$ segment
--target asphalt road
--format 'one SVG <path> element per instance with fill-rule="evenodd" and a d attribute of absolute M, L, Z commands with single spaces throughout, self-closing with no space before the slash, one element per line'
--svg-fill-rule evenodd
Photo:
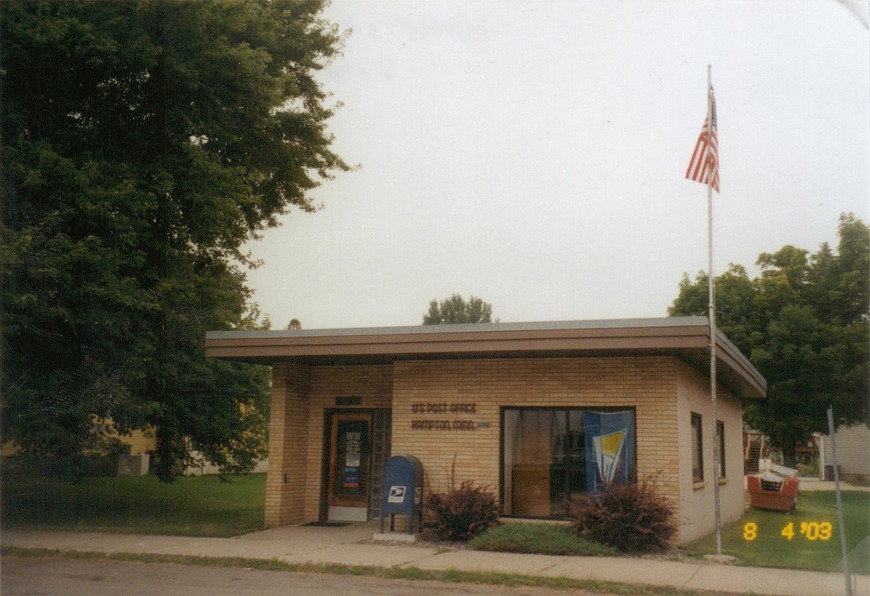
<path fill-rule="evenodd" d="M 564 596 L 565 592 L 545 589 L 494 587 L 424 581 L 390 580 L 350 576 L 266 571 L 248 569 L 94 560 L 4 557 L 0 563 L 0 592 L 3 596 L 44 595 L 85 596 L 110 595 L 210 595 L 271 595 L 316 596 L 342 594 L 390 596 L 419 595 L 425 596 L 506 594 L 512 596 Z M 572 593 L 593 596 L 590 592 Z"/>

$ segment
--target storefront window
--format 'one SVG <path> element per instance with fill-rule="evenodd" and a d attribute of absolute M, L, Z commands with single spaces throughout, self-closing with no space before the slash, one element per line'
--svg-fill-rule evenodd
<path fill-rule="evenodd" d="M 566 501 L 571 497 L 596 490 L 603 481 L 635 481 L 634 459 L 635 445 L 634 410 L 608 411 L 574 409 L 524 408 L 505 408 L 503 412 L 502 491 L 506 515 L 538 517 L 559 517 L 565 514 Z"/>

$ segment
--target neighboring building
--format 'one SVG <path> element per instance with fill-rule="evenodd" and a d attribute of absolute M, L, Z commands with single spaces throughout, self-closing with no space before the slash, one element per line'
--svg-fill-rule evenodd
<path fill-rule="evenodd" d="M 121 443 L 129 447 L 129 454 L 120 456 L 118 464 L 118 475 L 139 475 L 146 474 L 149 469 L 149 458 L 156 446 L 156 441 L 152 429 L 142 430 L 134 430 L 126 434 L 119 434 L 115 429 L 114 424 L 111 419 L 94 419 L 92 428 L 95 432 L 100 431 L 108 432 L 108 436 L 117 438 Z M 18 455 L 21 450 L 19 445 L 14 441 L 6 441 L 0 448 L 0 457 L 12 457 Z"/>
<path fill-rule="evenodd" d="M 628 320 L 426 326 L 369 329 L 209 332 L 206 338 L 207 356 L 272 364 L 273 373 L 265 523 L 270 526 L 329 520 L 365 520 L 379 516 L 382 467 L 389 455 L 414 455 L 424 464 L 426 491 L 445 490 L 455 466 L 455 481 L 473 480 L 497 492 L 506 516 L 545 518 L 560 517 L 566 497 L 588 492 L 603 475 L 638 480 L 657 475 L 659 489 L 678 506 L 679 540 L 682 544 L 714 530 L 713 482 L 720 482 L 722 523 L 738 519 L 743 513 L 742 398 L 765 398 L 766 381 L 722 333 L 717 336 L 718 417 L 713 421 L 709 391 L 709 329 L 705 317 Z M 718 430 L 723 440 L 721 474 L 713 470 L 713 442 Z"/>
<path fill-rule="evenodd" d="M 202 452 L 195 450 L 191 450 L 189 454 L 189 463 L 184 467 L 183 476 L 193 476 L 216 475 L 221 473 L 219 466 L 208 460 Z M 254 468 L 247 473 L 256 474 L 267 473 L 268 459 L 258 460 Z"/>
<path fill-rule="evenodd" d="M 136 429 L 126 434 L 118 435 L 118 439 L 122 442 L 130 446 L 130 455 L 139 455 L 152 453 L 156 448 L 156 439 L 154 429 L 150 428 L 144 430 L 140 429 Z"/>
<path fill-rule="evenodd" d="M 8 457 L 16 455 L 20 452 L 20 447 L 15 441 L 12 440 L 4 442 L 0 446 L 0 457 Z"/>
<path fill-rule="evenodd" d="M 129 445 L 130 449 L 127 455 L 118 455 L 117 476 L 130 476 L 145 475 L 150 471 L 151 461 L 151 454 L 156 450 L 156 440 L 154 429 L 149 427 L 147 430 L 137 429 L 127 434 L 118 436 L 119 440 Z"/>
<path fill-rule="evenodd" d="M 836 432 L 835 437 L 837 461 L 841 480 L 851 480 L 864 482 L 870 479 L 870 427 L 864 423 L 859 423 L 852 426 L 841 426 Z M 833 453 L 830 435 L 819 435 L 819 472 L 821 477 L 826 480 L 833 480 Z"/>
<path fill-rule="evenodd" d="M 117 476 L 130 476 L 145 475 L 152 471 L 151 455 L 156 451 L 156 434 L 153 426 L 143 430 L 137 429 L 122 435 L 115 432 L 112 420 L 98 423 L 104 427 L 109 426 L 111 434 L 115 435 L 120 442 L 129 446 L 129 454 L 118 455 Z M 220 473 L 220 468 L 205 458 L 201 452 L 192 449 L 189 454 L 189 463 L 182 469 L 182 475 L 189 476 L 215 475 Z M 0 456 L 9 457 L 17 455 L 20 451 L 19 446 L 13 441 L 7 441 L 0 446 Z M 258 461 L 251 473 L 265 473 L 269 462 L 265 459 Z"/>

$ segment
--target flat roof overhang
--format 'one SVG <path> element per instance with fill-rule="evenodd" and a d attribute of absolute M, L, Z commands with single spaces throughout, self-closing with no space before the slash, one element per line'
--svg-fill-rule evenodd
<path fill-rule="evenodd" d="M 709 326 L 705 317 L 674 317 L 668 318 L 620 320 L 471 324 L 403 327 L 278 331 L 212 331 L 207 333 L 205 341 L 206 356 L 267 364 L 292 360 L 311 365 L 389 363 L 398 360 L 442 359 L 584 357 L 670 355 L 709 375 Z M 761 398 L 766 396 L 766 381 L 741 352 L 722 334 L 717 332 L 717 374 L 719 382 L 742 398 Z"/>

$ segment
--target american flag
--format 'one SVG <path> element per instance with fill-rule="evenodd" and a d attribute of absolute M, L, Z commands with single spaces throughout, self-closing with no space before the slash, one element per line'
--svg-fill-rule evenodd
<path fill-rule="evenodd" d="M 711 87 L 710 91 L 712 106 L 711 112 L 712 128 L 712 134 L 708 134 L 708 122 L 706 117 L 694 150 L 690 163 L 686 172 L 686 178 L 695 181 L 705 184 L 711 183 L 713 189 L 719 192 L 718 150 L 716 106 L 715 96 Z"/>

